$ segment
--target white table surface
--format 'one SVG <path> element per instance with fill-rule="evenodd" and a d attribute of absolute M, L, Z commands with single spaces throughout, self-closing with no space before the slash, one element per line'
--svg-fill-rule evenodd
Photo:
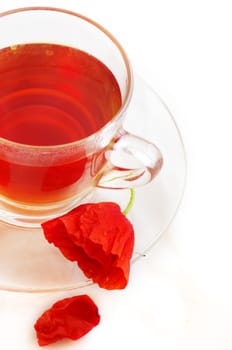
<path fill-rule="evenodd" d="M 232 146 L 231 129 L 232 105 L 232 59 L 231 42 L 232 26 L 230 0 L 153 0 L 133 1 L 82 0 L 32 1 L 8 0 L 0 3 L 0 11 L 28 5 L 47 5 L 66 8 L 80 12 L 100 22 L 116 36 L 126 49 L 134 67 L 165 101 L 174 115 L 184 140 L 188 163 L 188 178 L 184 199 L 175 220 L 153 249 L 133 266 L 128 287 L 122 291 L 105 291 L 93 286 L 86 289 L 86 293 L 93 297 L 98 306 L 102 317 L 100 325 L 78 342 L 59 343 L 49 348 L 54 349 L 78 349 L 82 350 L 125 349 L 189 350 L 194 349 L 231 350 L 232 346 L 232 276 L 232 250 L 231 209 L 232 187 L 231 154 Z M 76 294 L 76 291 L 63 293 L 32 295 L 0 292 L 0 341 L 1 349 L 29 350 L 38 349 L 32 327 L 36 317 L 52 303 L 58 299 Z"/>

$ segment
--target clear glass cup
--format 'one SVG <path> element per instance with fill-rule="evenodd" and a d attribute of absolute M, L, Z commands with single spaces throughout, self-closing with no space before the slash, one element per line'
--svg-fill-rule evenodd
<path fill-rule="evenodd" d="M 94 21 L 83 16 L 66 10 L 44 7 L 31 7 L 13 10 L 0 14 L 0 29 L 1 35 L 0 50 L 7 47 L 14 49 L 17 45 L 31 43 L 48 43 L 62 45 L 82 50 L 95 57 L 106 65 L 116 78 L 120 88 L 122 99 L 121 107 L 111 120 L 93 134 L 80 140 L 59 145 L 45 146 L 36 146 L 11 141 L 5 138 L 0 138 L 0 219 L 5 222 L 19 226 L 36 227 L 49 218 L 61 215 L 70 210 L 89 195 L 96 187 L 113 188 L 129 188 L 143 185 L 151 181 L 161 169 L 163 161 L 161 152 L 154 144 L 124 130 L 123 123 L 132 94 L 133 86 L 133 76 L 131 67 L 125 51 L 117 40 L 106 30 Z M 34 175 L 37 179 L 36 186 L 30 186 Z M 65 170 L 65 182 L 60 181 Z M 56 182 L 56 187 L 52 186 Z"/>

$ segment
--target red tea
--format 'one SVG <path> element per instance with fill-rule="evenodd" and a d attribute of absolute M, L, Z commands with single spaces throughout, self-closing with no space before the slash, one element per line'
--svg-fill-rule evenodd
<path fill-rule="evenodd" d="M 104 64 L 94 57 L 78 49 L 52 44 L 36 44 L 32 43 L 5 48 L 0 50 L 0 137 L 17 143 L 35 146 L 50 146 L 66 144 L 82 139 L 94 133 L 106 124 L 117 112 L 121 105 L 121 93 L 117 82 L 113 74 Z M 86 156 L 85 151 L 79 159 L 61 164 L 52 164 L 44 166 L 43 164 L 26 164 L 23 160 L 11 161 L 4 156 L 4 152 L 0 152 L 0 193 L 5 197 L 18 201 L 28 203 L 47 203 L 65 199 L 79 189 L 83 180 L 83 175 L 90 178 L 94 175 L 90 173 L 93 155 Z M 100 169 L 105 161 L 104 154 L 99 153 L 96 172 Z"/>

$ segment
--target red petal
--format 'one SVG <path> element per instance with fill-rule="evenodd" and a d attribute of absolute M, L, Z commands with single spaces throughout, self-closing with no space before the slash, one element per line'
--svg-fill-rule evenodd
<path fill-rule="evenodd" d="M 50 243 L 52 243 L 61 250 L 65 257 L 72 261 L 76 261 L 87 277 L 90 278 L 101 287 L 108 289 L 121 289 L 126 287 L 129 278 L 130 266 L 130 260 L 133 252 L 134 242 L 134 232 L 132 224 L 129 221 L 122 213 L 119 206 L 116 203 L 106 202 L 101 203 L 83 204 L 70 212 L 57 219 L 54 219 L 42 224 L 45 236 Z"/>
<path fill-rule="evenodd" d="M 36 332 L 39 345 L 42 346 L 50 344 L 62 339 L 67 338 L 74 340 L 78 339 L 87 333 L 100 322 L 100 318 L 97 307 L 90 297 L 86 295 L 81 295 L 61 300 L 55 303 L 51 308 L 44 312 L 36 322 L 34 326 Z"/>

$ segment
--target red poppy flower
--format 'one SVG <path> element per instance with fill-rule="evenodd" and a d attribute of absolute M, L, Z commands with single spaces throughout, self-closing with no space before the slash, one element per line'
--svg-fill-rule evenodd
<path fill-rule="evenodd" d="M 69 338 L 73 340 L 77 340 L 88 332 L 99 323 L 100 319 L 97 307 L 90 297 L 86 295 L 80 295 L 58 301 L 51 308 L 44 312 L 36 322 L 34 326 L 35 330 L 36 330 L 38 342 L 41 347 L 55 342 L 65 338 Z"/>
<path fill-rule="evenodd" d="M 120 289 L 125 288 L 128 282 L 130 269 L 130 260 L 133 252 L 134 242 L 134 231 L 131 223 L 121 211 L 118 204 L 110 202 L 103 202 L 99 203 L 82 204 L 70 212 L 60 217 L 48 221 L 42 224 L 45 236 L 48 241 L 58 247 L 65 257 L 72 261 L 76 261 L 86 276 L 91 279 L 101 287 L 107 289 Z"/>

